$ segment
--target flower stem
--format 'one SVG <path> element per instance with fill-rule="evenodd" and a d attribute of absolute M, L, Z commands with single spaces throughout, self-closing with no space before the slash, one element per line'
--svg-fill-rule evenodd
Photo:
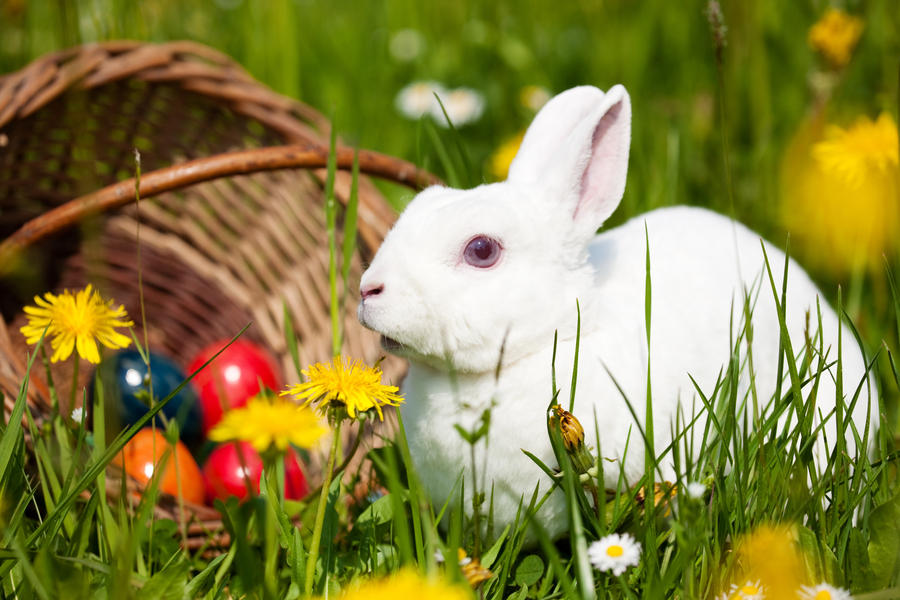
<path fill-rule="evenodd" d="M 278 513 L 283 510 L 283 485 L 279 485 L 278 465 L 284 463 L 283 454 L 272 448 L 262 454 L 265 476 L 265 489 L 259 489 L 265 495 L 268 512 L 265 521 L 265 537 L 266 541 L 265 550 L 264 580 L 267 588 L 268 597 L 277 597 L 277 576 L 279 545 L 277 527 Z"/>
<path fill-rule="evenodd" d="M 329 271 L 330 311 L 332 335 L 332 349 L 333 355 L 339 355 L 341 346 L 340 315 L 340 304 L 337 291 L 337 262 L 336 221 L 337 205 L 334 187 L 336 167 L 336 129 L 332 123 L 329 156 L 328 155 L 325 194 L 325 204 L 326 226 L 328 237 L 329 259 Z"/>
<path fill-rule="evenodd" d="M 334 427 L 332 443 L 321 489 L 314 525 L 313 534 L 310 545 L 310 550 L 307 558 L 305 580 L 305 597 L 311 597 L 313 590 L 315 570 L 318 559 L 325 512 L 336 457 L 340 442 L 341 421 L 339 419 Z"/>
<path fill-rule="evenodd" d="M 73 372 L 72 387 L 70 396 L 70 400 L 68 408 L 68 415 L 74 409 L 77 396 L 78 383 L 79 377 L 79 372 L 80 358 L 77 353 L 73 357 Z"/>

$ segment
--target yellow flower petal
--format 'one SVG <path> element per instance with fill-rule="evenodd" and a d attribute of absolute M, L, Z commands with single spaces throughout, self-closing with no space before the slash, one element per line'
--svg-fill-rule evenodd
<path fill-rule="evenodd" d="M 405 568 L 385 578 L 367 581 L 360 584 L 356 588 L 352 586 L 342 592 L 339 600 L 393 600 L 411 598 L 422 600 L 465 600 L 472 597 L 464 588 L 447 583 L 435 578 L 426 578 L 410 568 Z"/>
<path fill-rule="evenodd" d="M 818 22 L 811 27 L 808 34 L 808 41 L 811 47 L 820 53 L 833 67 L 838 68 L 845 66 L 849 61 L 863 30 L 863 20 L 837 9 L 829 8 Z"/>
<path fill-rule="evenodd" d="M 399 387 L 381 384 L 381 369 L 369 367 L 359 361 L 354 361 L 335 356 L 330 364 L 317 363 L 302 372 L 308 381 L 290 387 L 280 395 L 292 395 L 303 402 L 304 406 L 315 405 L 323 415 L 330 406 L 344 406 L 350 418 L 355 418 L 358 413 L 373 409 L 377 412 L 379 418 L 383 420 L 383 413 L 381 409 L 382 405 L 397 406 L 404 400 L 398 393 Z"/>
<path fill-rule="evenodd" d="M 827 126 L 817 119 L 808 123 L 798 131 L 785 154 L 781 168 L 782 194 L 781 218 L 791 236 L 791 245 L 801 251 L 805 263 L 840 277 L 856 272 L 883 270 L 883 254 L 890 255 L 900 249 L 900 176 L 897 127 L 890 115 L 884 114 L 874 121 L 863 116 L 848 127 Z"/>
<path fill-rule="evenodd" d="M 250 399 L 245 406 L 227 411 L 222 419 L 210 432 L 208 438 L 213 441 L 230 441 L 234 440 L 247 441 L 259 452 L 264 452 L 273 446 L 280 451 L 285 451 L 290 443 L 303 448 L 312 448 L 327 431 L 321 424 L 313 411 L 284 400 L 271 400 L 257 396 Z"/>
<path fill-rule="evenodd" d="M 34 298 L 36 306 L 27 306 L 23 309 L 28 321 L 20 330 L 30 345 L 38 342 L 46 329 L 53 353 L 50 361 L 55 362 L 67 359 L 75 350 L 81 358 L 95 364 L 100 362 L 98 343 L 113 349 L 124 348 L 131 344 L 131 340 L 114 329 L 133 326 L 123 306 L 113 307 L 112 301 L 105 301 L 90 284 L 74 294 L 68 290 L 58 295 L 49 292 Z"/>

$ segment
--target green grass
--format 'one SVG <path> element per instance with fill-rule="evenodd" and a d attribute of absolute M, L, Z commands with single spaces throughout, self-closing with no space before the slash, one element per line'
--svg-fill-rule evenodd
<path fill-rule="evenodd" d="M 543 495 L 524 498 L 518 522 L 483 538 L 462 493 L 471 476 L 459 480 L 459 494 L 440 507 L 431 505 L 419 487 L 403 435 L 369 456 L 388 495 L 347 503 L 355 474 L 325 490 L 320 558 L 310 582 L 306 574 L 319 498 L 285 506 L 269 486 L 253 501 L 220 505 L 234 543 L 214 559 L 179 548 L 179 524 L 150 517 L 157 495 L 154 485 L 132 511 L 114 494 L 104 468 L 129 435 L 83 430 L 55 412 L 37 424 L 21 393 L 0 437 L 0 596 L 24 598 L 302 597 L 304 588 L 334 592 L 363 575 L 382 575 L 408 564 L 461 581 L 455 560 L 437 565 L 435 551 L 452 558 L 461 546 L 495 573 L 475 594 L 485 598 L 710 598 L 729 580 L 735 539 L 770 520 L 792 522 L 813 579 L 826 579 L 868 599 L 900 597 L 900 491 L 897 470 L 900 302 L 896 287 L 898 256 L 890 254 L 885 266 L 842 281 L 826 272 L 813 273 L 835 306 L 846 302 L 877 376 L 884 411 L 875 454 L 850 460 L 837 451 L 822 475 L 810 471 L 811 414 L 802 410 L 825 365 L 819 350 L 795 340 L 782 346 L 783 387 L 771 398 L 741 394 L 737 383 L 752 365 L 746 329 L 734 323 L 732 350 L 715 390 L 699 390 L 704 427 L 688 428 L 698 414 L 680 414 L 670 448 L 652 448 L 653 431 L 634 431 L 629 443 L 650 449 L 642 480 L 604 491 L 604 472 L 618 467 L 596 456 L 597 472 L 586 478 L 578 473 L 551 429 L 559 465 L 548 465 L 542 488 L 555 481 L 567 500 L 572 539 L 554 543 L 529 516 Z M 196 40 L 226 51 L 265 84 L 331 114 L 344 141 L 411 159 L 461 186 L 488 181 L 487 159 L 502 140 L 520 131 L 533 116 L 517 99 L 523 85 L 538 84 L 556 92 L 576 84 L 626 84 L 634 104 L 633 143 L 626 197 L 610 225 L 645 210 L 672 204 L 698 204 L 731 214 L 778 243 L 787 237 L 778 216 L 780 161 L 788 142 L 807 117 L 813 99 L 807 81 L 818 65 L 804 34 L 825 7 L 825 2 L 723 2 L 728 37 L 720 72 L 702 2 L 676 3 L 660 0 L 583 3 L 456 3 L 313 1 L 221 2 L 200 6 L 179 1 L 16 2 L 0 2 L 0 72 L 10 72 L 42 54 L 75 43 L 105 39 Z M 866 35 L 834 93 L 827 113 L 836 120 L 886 110 L 897 116 L 900 11 L 893 0 L 844 3 L 866 19 Z M 476 88 L 486 96 L 487 110 L 478 122 L 450 132 L 404 119 L 393 106 L 396 91 L 417 78 Z M 617 578 L 588 568 L 586 545 L 609 532 L 630 532 L 643 545 L 642 564 Z M 706 496 L 654 506 L 636 502 L 637 489 L 660 482 L 655 455 L 675 460 L 682 490 L 690 480 L 707 484 Z M 426 50 L 410 63 L 390 56 L 390 36 L 404 27 L 421 31 Z M 331 244 L 333 287 L 353 248 Z M 353 213 L 340 220 L 329 203 L 328 223 L 354 227 Z M 761 290 L 783 300 L 783 282 L 767 281 Z M 490 489 L 485 494 L 478 519 L 490 522 Z M 652 408 L 653 389 L 628 402 Z M 779 415 L 795 415 L 787 432 L 776 428 Z M 386 188 L 398 208 L 409 197 Z M 842 381 L 839 387 L 852 396 L 859 382 Z M 288 326 L 288 344 L 296 357 L 296 341 Z M 575 410 L 583 423 L 598 418 Z M 34 446 L 25 448 L 26 429 Z"/>
<path fill-rule="evenodd" d="M 28 468 L 21 416 L 30 416 L 23 385 L 9 423 L 0 436 L 3 537 L 0 549 L 0 590 L 6 598 L 121 597 L 160 598 L 195 597 L 300 597 L 311 573 L 310 589 L 335 591 L 362 576 L 387 574 L 408 563 L 434 572 L 434 550 L 453 557 L 457 548 L 483 548 L 476 554 L 495 574 L 478 590 L 481 597 L 707 598 L 731 581 L 733 540 L 765 523 L 790 522 L 808 562 L 809 577 L 851 588 L 858 598 L 886 598 L 900 592 L 900 526 L 900 503 L 894 459 L 886 460 L 885 450 L 893 444 L 883 428 L 875 456 L 842 457 L 839 445 L 821 475 L 811 468 L 812 412 L 800 409 L 787 430 L 778 426 L 779 417 L 810 404 L 826 362 L 810 347 L 795 356 L 787 342 L 781 347 L 790 385 L 782 393 L 764 401 L 756 416 L 749 417 L 749 393 L 740 392 L 739 380 L 747 364 L 747 328 L 737 323 L 732 354 L 713 391 L 698 390 L 705 418 L 693 427 L 696 415 L 682 412 L 673 427 L 673 445 L 653 451 L 651 428 L 637 431 L 632 439 L 650 452 L 642 479 L 605 491 L 603 470 L 616 468 L 594 453 L 595 472 L 583 477 L 568 457 L 556 428 L 547 427 L 561 470 L 546 465 L 544 486 L 559 487 L 567 500 L 571 537 L 555 544 L 545 536 L 541 522 L 527 518 L 541 499 L 536 495 L 521 506 L 521 519 L 497 535 L 486 537 L 461 492 L 444 507 L 430 506 L 417 482 L 402 427 L 394 442 L 370 454 L 387 496 L 345 505 L 355 479 L 345 484 L 337 477 L 326 494 L 320 564 L 310 572 L 304 568 L 312 542 L 309 524 L 318 500 L 314 495 L 304 505 L 286 508 L 270 479 L 260 496 L 241 505 L 234 501 L 218 505 L 234 541 L 226 553 L 211 560 L 181 550 L 177 523 L 150 515 L 157 496 L 155 482 L 132 511 L 121 501 L 104 503 L 105 466 L 130 435 L 165 404 L 164 398 L 145 418 L 107 444 L 54 412 L 41 428 L 28 419 L 37 471 Z M 641 563 L 618 578 L 592 570 L 585 554 L 588 543 L 610 532 L 628 531 L 644 546 Z M 683 491 L 689 481 L 704 482 L 708 491 L 699 499 L 680 494 L 660 504 L 636 501 L 637 490 L 658 483 L 658 460 L 673 460 L 682 478 L 674 482 Z M 478 433 L 461 436 L 460 443 L 481 444 Z M 307 516 L 299 528 L 291 524 L 291 514 Z M 448 564 L 446 577 L 460 579 L 459 570 Z M 467 472 L 460 481 L 461 488 L 473 481 Z M 539 542 L 537 548 L 526 541 L 529 534 Z M 558 393 L 548 395 L 548 404 L 557 402 Z M 103 410 L 101 393 L 94 410 Z"/>

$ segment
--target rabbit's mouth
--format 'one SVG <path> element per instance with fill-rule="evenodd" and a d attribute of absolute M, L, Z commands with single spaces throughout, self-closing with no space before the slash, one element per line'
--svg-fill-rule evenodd
<path fill-rule="evenodd" d="M 381 334 L 380 339 L 380 343 L 383 349 L 389 352 L 395 353 L 395 352 L 399 351 L 404 347 L 401 343 L 391 338 Z"/>

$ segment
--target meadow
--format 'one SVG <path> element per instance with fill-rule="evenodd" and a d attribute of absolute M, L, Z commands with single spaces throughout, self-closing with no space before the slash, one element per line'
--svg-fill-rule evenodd
<path fill-rule="evenodd" d="M 609 227 L 652 208 L 680 204 L 709 207 L 745 223 L 806 266 L 831 303 L 854 325 L 878 385 L 882 408 L 876 446 L 870 457 L 836 452 L 822 474 L 813 472 L 810 456 L 811 414 L 780 432 L 775 418 L 808 397 L 823 367 L 811 350 L 783 345 L 784 383 L 765 416 L 749 427 L 737 413 L 745 331 L 737 333 L 719 385 L 703 402 L 711 418 L 698 456 L 683 437 L 670 450 L 682 477 L 661 482 L 653 459 L 640 479 L 605 489 L 603 471 L 617 467 L 595 453 L 599 441 L 581 438 L 562 412 L 547 423 L 559 464 L 544 467 L 568 502 L 571 536 L 553 541 L 530 514 L 543 497 L 523 498 L 520 521 L 499 532 L 490 527 L 490 497 L 475 509 L 454 498 L 432 506 L 419 486 L 403 434 L 369 454 L 380 487 L 361 498 L 352 493 L 363 475 L 343 472 L 299 502 L 286 500 L 278 450 L 268 452 L 261 494 L 250 501 L 219 504 L 233 542 L 218 555 L 180 548 L 179 523 L 154 516 L 158 480 L 135 507 L 109 492 L 105 468 L 139 426 L 106 437 L 57 412 L 29 433 L 35 445 L 26 449 L 22 416 L 29 417 L 23 388 L 0 436 L 0 596 L 20 598 L 300 598 L 310 596 L 460 598 L 836 598 L 900 598 L 900 485 L 897 466 L 900 423 L 900 148 L 896 124 L 900 107 L 900 7 L 895 0 L 711 2 L 644 1 L 447 3 L 294 0 L 136 3 L 114 0 L 38 2 L 6 0 L 0 4 L 0 73 L 11 72 L 47 52 L 80 43 L 112 39 L 195 40 L 226 52 L 264 84 L 323 111 L 344 143 L 403 157 L 461 188 L 502 179 L 519 136 L 547 96 L 578 84 L 627 86 L 633 102 L 632 147 L 625 196 Z M 469 102 L 440 111 L 407 105 L 403 91 L 422 81 Z M 319 400 L 331 428 L 357 427 L 344 409 Z M 593 560 L 597 541 L 618 546 L 623 561 L 605 564 Z M 409 191 L 383 184 L 381 189 L 398 212 L 410 198 Z M 460 431 L 460 444 L 478 444 L 484 431 Z M 320 388 L 298 396 L 315 402 L 325 394 Z M 30 357 L 40 369 L 44 339 Z M 375 400 L 358 408 L 370 420 Z M 828 22 L 833 7 L 846 11 Z"/>

